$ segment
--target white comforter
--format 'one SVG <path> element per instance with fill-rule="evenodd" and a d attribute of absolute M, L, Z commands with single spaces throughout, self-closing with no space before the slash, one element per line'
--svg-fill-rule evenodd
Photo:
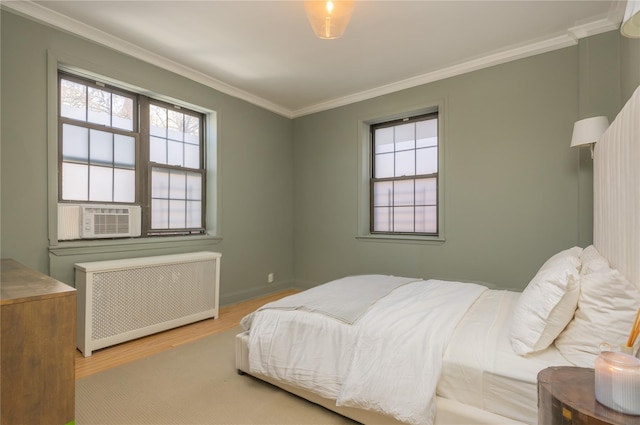
<path fill-rule="evenodd" d="M 261 374 L 314 392 L 324 397 L 336 399 L 338 405 L 353 406 L 381 412 L 407 423 L 424 425 L 433 423 L 435 391 L 440 374 L 443 353 L 457 324 L 471 305 L 487 288 L 476 284 L 430 280 L 403 284 L 373 304 L 351 325 L 326 315 L 295 310 L 289 311 L 263 309 L 252 315 L 249 343 L 250 372 Z"/>

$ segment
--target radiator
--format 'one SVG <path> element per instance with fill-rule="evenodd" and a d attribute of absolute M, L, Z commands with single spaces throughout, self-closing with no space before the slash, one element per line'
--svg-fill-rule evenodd
<path fill-rule="evenodd" d="M 193 253 L 75 264 L 75 280 L 77 292 L 77 346 L 86 358 L 95 350 L 204 319 L 218 317 L 220 264 L 221 254 L 210 252 Z"/>

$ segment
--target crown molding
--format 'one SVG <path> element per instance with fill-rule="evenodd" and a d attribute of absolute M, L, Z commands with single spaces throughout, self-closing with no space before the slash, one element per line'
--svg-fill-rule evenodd
<path fill-rule="evenodd" d="M 577 44 L 577 40 L 572 37 L 566 35 L 498 52 L 472 60 L 451 66 L 432 72 L 396 82 L 370 90 L 339 98 L 303 109 L 294 112 L 296 117 L 318 112 L 346 105 L 375 97 L 384 95 L 425 84 L 460 75 L 485 68 L 555 50 Z"/>
<path fill-rule="evenodd" d="M 485 68 L 571 46 L 577 44 L 579 39 L 614 30 L 619 28 L 619 22 L 612 21 L 609 17 L 597 21 L 574 27 L 568 30 L 566 34 L 511 48 L 425 74 L 400 81 L 373 89 L 338 98 L 305 108 L 294 111 L 294 118 L 339 107 L 421 85 Z"/>
<path fill-rule="evenodd" d="M 7 9 L 25 17 L 51 26 L 115 50 L 190 79 L 228 95 L 248 102 L 288 118 L 292 118 L 291 111 L 273 103 L 223 82 L 194 69 L 142 48 L 136 45 L 44 7 L 29 0 L 16 0 L 14 1 L 2 1 L 0 5 L 3 9 Z"/>
<path fill-rule="evenodd" d="M 571 28 L 565 34 L 510 48 L 468 61 L 390 84 L 352 94 L 295 110 L 291 110 L 223 82 L 196 70 L 149 51 L 131 43 L 27 0 L 5 1 L 0 2 L 1 9 L 7 9 L 30 19 L 35 20 L 110 48 L 185 77 L 228 95 L 245 101 L 275 113 L 291 119 L 339 107 L 421 85 L 500 64 L 548 52 L 577 44 L 579 39 L 617 29 L 621 19 L 619 5 L 613 5 L 608 17 Z"/>

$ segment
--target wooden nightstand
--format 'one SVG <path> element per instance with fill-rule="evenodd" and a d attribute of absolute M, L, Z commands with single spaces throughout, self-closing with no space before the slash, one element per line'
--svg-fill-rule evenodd
<path fill-rule="evenodd" d="M 615 411 L 601 404 L 595 399 L 594 380 L 594 369 L 571 367 L 551 367 L 541 371 L 538 375 L 538 394 L 539 402 L 538 425 L 640 425 L 640 416 L 630 416 Z"/>

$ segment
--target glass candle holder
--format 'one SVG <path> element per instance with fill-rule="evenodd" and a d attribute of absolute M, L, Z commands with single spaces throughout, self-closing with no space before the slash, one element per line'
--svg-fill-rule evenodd
<path fill-rule="evenodd" d="M 622 413 L 633 415 L 640 415 L 640 359 L 624 353 L 608 351 L 604 351 L 599 354 L 595 362 L 595 395 L 598 402 L 612 409 Z"/>

